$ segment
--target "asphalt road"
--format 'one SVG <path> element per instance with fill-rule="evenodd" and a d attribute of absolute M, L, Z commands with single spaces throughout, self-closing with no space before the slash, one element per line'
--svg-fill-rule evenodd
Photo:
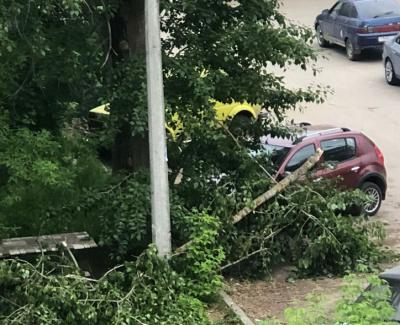
<path fill-rule="evenodd" d="M 388 239 L 388 244 L 392 247 L 400 250 L 400 110 L 400 87 L 388 86 L 385 81 L 383 64 L 379 53 L 368 53 L 360 62 L 351 62 L 346 57 L 344 49 L 336 47 L 322 50 L 321 54 L 327 57 L 318 61 L 317 66 L 323 70 L 315 78 L 311 71 L 305 72 L 296 68 L 291 68 L 283 74 L 289 87 L 304 87 L 314 83 L 332 87 L 334 92 L 324 104 L 307 104 L 302 112 L 297 111 L 289 115 L 298 122 L 306 121 L 315 124 L 326 123 L 362 131 L 378 145 L 384 154 L 388 173 L 388 196 L 376 218 L 387 223 Z M 290 20 L 300 24 L 312 27 L 316 16 L 324 9 L 330 8 L 335 1 L 319 0 L 283 0 L 282 10 Z M 317 42 L 314 47 L 318 48 Z"/>

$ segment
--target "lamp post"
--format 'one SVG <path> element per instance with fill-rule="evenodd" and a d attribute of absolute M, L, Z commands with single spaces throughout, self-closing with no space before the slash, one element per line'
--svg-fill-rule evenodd
<path fill-rule="evenodd" d="M 153 243 L 155 243 L 161 257 L 167 257 L 171 255 L 171 233 L 168 177 L 167 154 L 166 140 L 165 117 L 162 67 L 160 29 L 159 0 L 145 0 L 146 51 L 147 79 L 149 129 L 150 159 L 151 187 L 152 230 Z"/>

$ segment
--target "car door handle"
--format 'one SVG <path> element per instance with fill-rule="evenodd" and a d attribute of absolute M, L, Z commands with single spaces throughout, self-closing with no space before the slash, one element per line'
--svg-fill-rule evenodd
<path fill-rule="evenodd" d="M 350 169 L 352 170 L 350 171 L 354 172 L 358 172 L 360 168 L 360 166 L 356 166 Z"/>

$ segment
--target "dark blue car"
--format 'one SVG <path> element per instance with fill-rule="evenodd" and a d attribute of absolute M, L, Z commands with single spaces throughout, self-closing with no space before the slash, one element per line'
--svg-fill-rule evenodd
<path fill-rule="evenodd" d="M 325 10 L 316 18 L 315 27 L 319 44 L 322 48 L 332 44 L 337 44 L 346 48 L 346 54 L 350 60 L 357 60 L 364 49 L 377 49 L 382 50 L 384 43 L 395 35 L 400 31 L 400 3 L 396 0 L 340 0 L 330 9 Z"/>

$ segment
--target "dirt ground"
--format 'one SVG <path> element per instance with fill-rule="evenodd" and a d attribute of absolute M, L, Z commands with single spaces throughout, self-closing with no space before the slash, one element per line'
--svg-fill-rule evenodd
<path fill-rule="evenodd" d="M 328 311 L 333 310 L 334 303 L 340 298 L 340 288 L 342 284 L 342 279 L 332 278 L 324 278 L 297 280 L 293 282 L 288 282 L 287 279 L 290 274 L 289 269 L 283 269 L 273 275 L 273 279 L 264 281 L 260 280 L 255 282 L 237 282 L 233 280 L 229 281 L 230 289 L 229 293 L 237 304 L 239 304 L 249 317 L 257 322 L 273 317 L 282 320 L 285 308 L 294 306 L 298 307 L 307 305 L 306 297 L 310 294 L 318 296 L 321 295 L 324 297 L 324 305 Z"/>
<path fill-rule="evenodd" d="M 334 47 L 321 51 L 327 58 L 318 62 L 317 66 L 323 69 L 315 78 L 311 71 L 305 72 L 296 68 L 292 68 L 283 73 L 278 70 L 276 72 L 285 76 L 287 84 L 292 87 L 304 87 L 311 84 L 330 85 L 335 92 L 330 95 L 325 103 L 320 105 L 315 104 L 307 105 L 304 110 L 295 112 L 289 115 L 296 121 L 301 122 L 306 121 L 314 124 L 325 123 L 360 130 L 370 137 L 380 148 L 384 153 L 388 175 L 388 190 L 387 199 L 383 204 L 377 219 L 385 222 L 388 236 L 386 244 L 396 251 L 400 251 L 400 221 L 398 211 L 400 207 L 400 165 L 397 161 L 400 157 L 400 88 L 387 85 L 384 78 L 384 70 L 379 53 L 368 53 L 360 62 L 351 62 L 346 58 L 344 49 Z M 230 282 L 230 292 L 236 303 L 238 303 L 253 320 L 262 320 L 272 316 L 281 318 L 285 308 L 289 306 L 295 301 L 303 301 L 306 293 L 314 292 L 327 294 L 331 302 L 338 298 L 341 279 L 298 280 L 293 283 L 287 283 L 288 270 L 284 269 L 275 273 L 271 281 L 259 281 L 251 283 L 237 282 Z M 332 6 L 334 0 L 283 0 L 282 10 L 293 22 L 312 27 L 317 14 L 323 10 Z"/>

